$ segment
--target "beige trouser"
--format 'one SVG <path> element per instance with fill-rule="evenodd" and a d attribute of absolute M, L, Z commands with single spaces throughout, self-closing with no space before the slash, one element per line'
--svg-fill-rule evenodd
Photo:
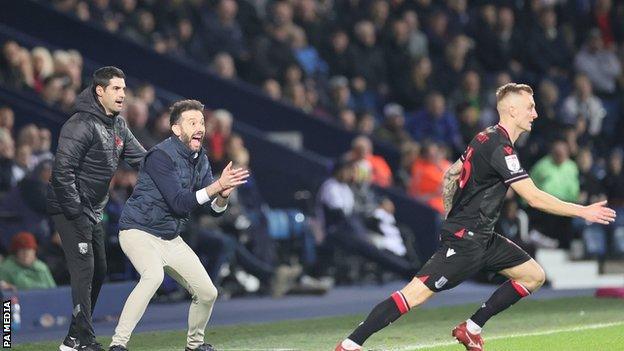
<path fill-rule="evenodd" d="M 193 350 L 204 342 L 204 331 L 212 312 L 213 306 L 217 296 L 217 291 L 210 278 L 196 254 L 179 236 L 172 240 L 165 240 L 140 230 L 132 229 L 119 232 L 119 239 L 122 250 L 130 260 L 141 277 L 138 283 L 130 294 L 125 304 L 110 345 L 117 345 L 126 346 L 132 332 L 143 315 L 149 302 L 163 281 L 165 272 L 186 288 L 192 296 L 192 302 L 189 310 L 188 323 L 187 347 Z"/>

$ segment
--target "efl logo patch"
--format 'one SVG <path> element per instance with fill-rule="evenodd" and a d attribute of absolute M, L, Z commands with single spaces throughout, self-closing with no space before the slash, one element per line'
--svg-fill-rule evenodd
<path fill-rule="evenodd" d="M 511 173 L 512 174 L 523 172 L 522 171 L 518 157 L 514 153 L 514 155 L 505 156 L 505 160 L 507 167 Z"/>

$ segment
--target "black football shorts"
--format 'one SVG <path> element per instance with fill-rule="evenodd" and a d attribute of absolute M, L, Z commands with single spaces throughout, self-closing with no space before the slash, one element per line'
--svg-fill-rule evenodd
<path fill-rule="evenodd" d="M 435 292 L 451 289 L 480 271 L 498 272 L 504 269 L 514 267 L 530 260 L 531 256 L 514 243 L 501 235 L 494 233 L 485 245 L 469 238 L 458 238 L 444 232 L 443 239 L 438 249 L 416 275 L 429 289 Z"/>

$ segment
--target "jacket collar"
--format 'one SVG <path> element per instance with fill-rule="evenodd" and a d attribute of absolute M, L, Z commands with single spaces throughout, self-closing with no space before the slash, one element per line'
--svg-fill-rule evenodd
<path fill-rule="evenodd" d="M 106 115 L 105 110 L 95 95 L 95 88 L 91 85 L 80 93 L 76 100 L 75 107 L 75 112 L 85 112 L 93 115 L 103 122 L 106 126 L 113 126 L 118 116 L 118 113 L 116 113 L 111 116 Z"/>
<path fill-rule="evenodd" d="M 201 156 L 206 152 L 202 146 L 198 152 L 191 151 L 188 146 L 183 143 L 179 137 L 172 135 L 170 138 L 175 148 L 177 153 L 181 155 L 184 158 L 194 163 L 199 159 L 199 156 Z"/>

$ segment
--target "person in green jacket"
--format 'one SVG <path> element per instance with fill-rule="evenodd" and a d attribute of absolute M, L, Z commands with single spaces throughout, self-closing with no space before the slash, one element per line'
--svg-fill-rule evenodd
<path fill-rule="evenodd" d="M 531 177 L 538 188 L 550 194 L 563 201 L 574 203 L 579 201 L 580 188 L 579 181 L 579 171 L 576 164 L 570 157 L 570 150 L 567 143 L 562 140 L 555 140 L 551 146 L 550 154 L 545 156 L 537 162 L 530 172 Z M 571 218 L 567 217 L 562 217 L 540 212 L 535 212 L 532 217 L 532 226 L 544 234 L 550 237 L 558 240 L 559 247 L 566 249 L 569 247 L 572 236 Z"/>
<path fill-rule="evenodd" d="M 37 243 L 34 235 L 28 232 L 20 232 L 12 238 L 10 249 L 11 255 L 6 258 L 0 265 L 0 280 L 4 281 L 16 287 L 19 290 L 53 288 L 57 286 L 47 265 L 36 257 Z"/>

